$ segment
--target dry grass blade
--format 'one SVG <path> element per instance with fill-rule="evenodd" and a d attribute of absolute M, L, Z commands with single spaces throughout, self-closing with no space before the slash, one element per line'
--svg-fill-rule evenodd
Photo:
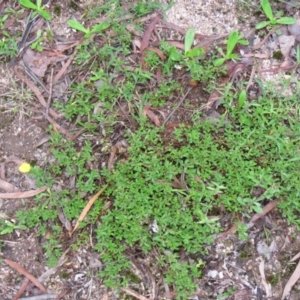
<path fill-rule="evenodd" d="M 288 296 L 292 288 L 298 280 L 300 276 L 300 263 L 299 261 L 296 268 L 291 276 L 285 286 L 284 289 L 281 300 L 284 300 L 286 296 Z"/>
<path fill-rule="evenodd" d="M 42 291 L 46 293 L 47 292 L 44 286 L 32 275 L 24 268 L 19 264 L 15 262 L 8 259 L 3 259 L 3 261 L 15 270 L 26 277 L 36 286 Z"/>
<path fill-rule="evenodd" d="M 110 156 L 108 160 L 107 167 L 108 171 L 112 171 L 111 170 L 113 166 L 115 157 L 116 157 L 117 152 L 117 148 L 115 145 L 111 147 L 111 151 Z"/>
<path fill-rule="evenodd" d="M 41 105 L 45 108 L 47 107 L 47 104 L 41 92 L 40 91 L 32 81 L 24 76 L 18 71 L 14 67 L 14 72 L 16 76 L 26 84 L 34 93 L 38 99 Z M 59 116 L 54 110 L 50 109 L 49 112 L 54 118 L 57 118 Z"/>
<path fill-rule="evenodd" d="M 70 235 L 72 235 L 76 230 L 79 226 L 80 222 L 83 221 L 86 215 L 89 211 L 93 204 L 98 198 L 107 187 L 107 185 L 104 186 L 104 187 L 91 198 L 83 210 L 78 219 L 73 229 L 73 230 Z"/>
<path fill-rule="evenodd" d="M 47 187 L 43 187 L 36 190 L 22 192 L 8 193 L 0 193 L 0 198 L 13 199 L 19 199 L 32 197 L 42 192 L 43 192 L 49 188 Z"/>

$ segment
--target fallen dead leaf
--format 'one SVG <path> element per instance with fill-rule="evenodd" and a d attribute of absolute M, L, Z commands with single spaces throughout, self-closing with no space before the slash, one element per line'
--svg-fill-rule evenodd
<path fill-rule="evenodd" d="M 0 193 L 0 198 L 11 199 L 19 199 L 32 197 L 43 192 L 49 188 L 47 187 L 43 187 L 36 190 L 22 192 L 6 193 Z"/>
<path fill-rule="evenodd" d="M 260 261 L 259 267 L 259 271 L 261 276 L 262 283 L 265 289 L 266 295 L 268 298 L 271 297 L 271 290 L 270 285 L 267 281 L 265 276 L 264 267 L 264 261 L 262 257 L 259 257 Z"/>
<path fill-rule="evenodd" d="M 296 267 L 296 268 L 286 284 L 284 288 L 284 289 L 281 300 L 284 300 L 289 294 L 292 288 L 298 280 L 300 276 L 300 262 L 299 262 Z"/>
<path fill-rule="evenodd" d="M 142 115 L 148 116 L 151 121 L 158 127 L 162 126 L 161 125 L 161 123 L 157 115 L 152 111 L 150 106 L 149 105 L 145 105 L 142 112 L 144 114 Z"/>
<path fill-rule="evenodd" d="M 141 46 L 140 51 L 142 52 L 148 47 L 151 36 L 152 33 L 155 28 L 156 25 L 160 19 L 160 17 L 158 14 L 149 25 L 144 34 L 141 42 Z"/>
<path fill-rule="evenodd" d="M 93 196 L 92 197 L 88 202 L 87 204 L 81 213 L 70 235 L 71 235 L 75 232 L 79 225 L 81 221 L 83 221 L 86 215 L 89 211 L 93 204 L 107 187 L 107 185 L 105 185 L 102 189 Z"/>
<path fill-rule="evenodd" d="M 7 192 L 13 192 L 11 191 L 15 190 L 15 186 L 8 182 L 4 180 L 0 179 L 0 189 L 1 189 Z"/>
<path fill-rule="evenodd" d="M 12 268 L 29 279 L 32 283 L 42 291 L 46 293 L 47 292 L 44 286 L 31 274 L 23 267 L 19 264 L 15 262 L 8 259 L 4 259 L 2 260 Z"/>
<path fill-rule="evenodd" d="M 61 59 L 61 57 L 52 55 L 56 52 L 51 52 L 51 56 L 47 54 L 49 53 L 44 51 L 42 52 L 36 52 L 29 48 L 27 48 L 23 56 L 23 60 L 27 66 L 28 66 L 32 73 L 40 77 L 44 77 L 46 70 L 47 72 L 48 66 L 52 63 L 54 63 Z M 63 57 L 67 57 L 64 54 Z"/>
<path fill-rule="evenodd" d="M 30 281 L 29 278 L 26 277 L 23 281 L 23 282 L 20 288 L 19 289 L 19 290 L 13 299 L 14 300 L 18 300 L 22 295 L 25 291 L 27 286 Z"/>

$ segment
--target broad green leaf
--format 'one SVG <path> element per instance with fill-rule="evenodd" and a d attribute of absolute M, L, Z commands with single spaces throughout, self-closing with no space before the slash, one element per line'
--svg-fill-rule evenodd
<path fill-rule="evenodd" d="M 44 19 L 49 20 L 51 19 L 51 16 L 49 12 L 45 10 L 42 9 L 38 11 L 39 13 Z"/>
<path fill-rule="evenodd" d="M 276 22 L 278 24 L 292 25 L 293 24 L 296 22 L 296 19 L 291 17 L 282 17 L 284 18 L 277 19 Z"/>
<path fill-rule="evenodd" d="M 37 6 L 29 0 L 20 0 L 20 4 L 24 6 L 25 7 L 30 8 L 36 10 L 37 8 Z"/>
<path fill-rule="evenodd" d="M 187 30 L 185 37 L 185 42 L 184 44 L 185 54 L 190 50 L 192 45 L 193 45 L 195 33 L 195 29 L 191 28 Z"/>
<path fill-rule="evenodd" d="M 226 59 L 224 58 L 218 58 L 220 59 L 216 59 L 214 62 L 214 66 L 220 66 L 224 63 Z"/>
<path fill-rule="evenodd" d="M 264 12 L 269 19 L 269 20 L 273 20 L 274 19 L 272 10 L 270 4 L 268 0 L 262 0 L 261 3 L 262 8 Z"/>
<path fill-rule="evenodd" d="M 92 28 L 91 33 L 97 33 L 102 31 L 106 29 L 110 26 L 110 23 L 108 22 L 103 22 L 101 23 L 96 25 Z"/>
<path fill-rule="evenodd" d="M 68 20 L 68 25 L 73 28 L 77 30 L 85 33 L 89 33 L 90 31 L 87 29 L 80 23 L 75 20 Z"/>
<path fill-rule="evenodd" d="M 200 57 L 200 56 L 202 57 L 203 56 L 205 52 L 203 48 L 199 47 L 198 47 L 196 48 L 195 48 L 187 52 L 186 52 L 185 56 L 188 57 L 196 57 L 196 56 Z"/>
<path fill-rule="evenodd" d="M 235 47 L 239 39 L 239 35 L 237 30 L 231 32 L 228 38 L 227 45 L 227 49 L 226 56 L 229 56 L 233 51 L 233 50 Z"/>
<path fill-rule="evenodd" d="M 255 28 L 257 29 L 261 29 L 265 27 L 270 24 L 270 21 L 263 21 L 261 22 L 257 24 L 256 24 Z"/>

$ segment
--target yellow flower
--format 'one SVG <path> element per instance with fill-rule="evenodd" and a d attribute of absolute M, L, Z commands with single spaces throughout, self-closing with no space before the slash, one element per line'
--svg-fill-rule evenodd
<path fill-rule="evenodd" d="M 19 167 L 19 171 L 22 173 L 27 173 L 29 172 L 31 167 L 29 163 L 23 162 L 25 163 L 22 163 Z"/>

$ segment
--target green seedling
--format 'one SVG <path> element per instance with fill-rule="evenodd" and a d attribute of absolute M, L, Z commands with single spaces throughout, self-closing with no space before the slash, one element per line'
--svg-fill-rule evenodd
<path fill-rule="evenodd" d="M 244 105 L 245 102 L 247 98 L 247 94 L 245 90 L 242 90 L 239 96 L 238 103 L 238 109 L 241 109 Z"/>
<path fill-rule="evenodd" d="M 51 16 L 49 12 L 45 10 L 43 6 L 42 5 L 42 0 L 37 0 L 36 4 L 33 3 L 29 0 L 20 0 L 20 4 L 24 6 L 25 7 L 29 8 L 33 10 L 44 18 L 44 19 L 49 20 L 51 19 Z"/>
<path fill-rule="evenodd" d="M 39 29 L 37 32 L 37 36 L 35 41 L 31 44 L 31 49 L 36 50 L 40 52 L 44 51 L 43 50 L 43 46 L 41 44 L 42 40 L 43 42 L 42 31 Z"/>
<path fill-rule="evenodd" d="M 185 37 L 184 49 L 185 51 L 185 57 L 194 57 L 199 56 L 204 54 L 204 52 L 203 48 L 199 47 L 198 47 L 191 49 L 192 46 L 194 42 L 195 33 L 195 29 L 191 28 L 187 30 Z"/>
<path fill-rule="evenodd" d="M 247 45 L 250 43 L 246 40 L 243 40 L 243 35 L 240 35 L 236 30 L 232 32 L 231 33 L 228 38 L 227 45 L 227 50 L 225 55 L 223 51 L 221 48 L 218 49 L 219 53 L 224 57 L 220 58 L 219 58 L 214 61 L 214 65 L 217 66 L 221 66 L 225 61 L 233 59 L 239 60 L 240 59 L 237 54 L 233 53 L 232 53 L 234 49 L 237 44 Z"/>
<path fill-rule="evenodd" d="M 262 8 L 269 21 L 263 21 L 259 23 L 254 27 L 257 29 L 261 29 L 269 25 L 270 25 L 273 27 L 278 24 L 289 25 L 294 24 L 296 21 L 296 19 L 291 17 L 286 17 L 278 18 L 274 17 L 272 10 L 272 9 L 268 0 L 262 0 L 261 3 Z"/>
<path fill-rule="evenodd" d="M 84 37 L 87 38 L 89 38 L 92 34 L 101 32 L 102 31 L 106 29 L 110 26 L 110 23 L 108 22 L 103 22 L 94 26 L 92 29 L 86 28 L 80 23 L 75 20 L 69 20 L 68 23 L 68 25 L 74 29 L 75 29 L 84 33 L 85 33 Z"/>
<path fill-rule="evenodd" d="M 169 51 L 169 58 L 170 60 L 178 62 L 185 59 L 193 57 L 199 57 L 203 56 L 204 52 L 203 48 L 199 47 L 198 47 L 191 49 L 194 42 L 195 30 L 191 28 L 187 30 L 185 37 L 184 44 L 184 57 L 181 52 L 174 47 L 172 47 Z"/>
<path fill-rule="evenodd" d="M 25 230 L 28 228 L 24 225 L 17 225 L 7 220 L 5 220 L 5 224 L 4 228 L 0 233 L 0 235 L 3 235 L 11 233 L 15 230 L 19 229 L 20 230 Z"/>

